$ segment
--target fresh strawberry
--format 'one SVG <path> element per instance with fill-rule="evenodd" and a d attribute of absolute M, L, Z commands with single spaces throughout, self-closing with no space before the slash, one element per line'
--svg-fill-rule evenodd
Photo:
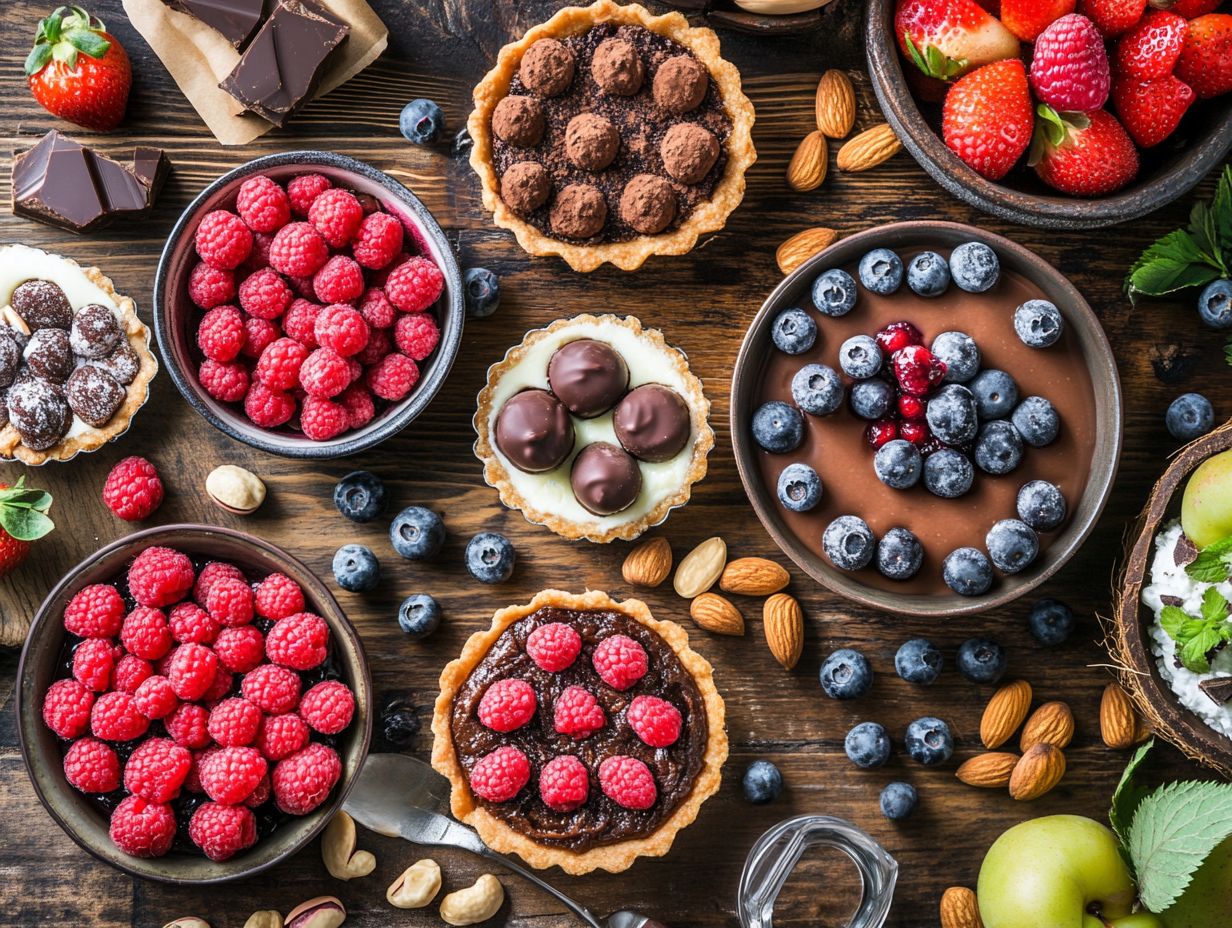
<path fill-rule="evenodd" d="M 1030 73 L 1030 84 L 1039 100 L 1060 111 L 1088 112 L 1100 109 L 1107 101 L 1111 83 L 1110 68 L 1102 36 L 1091 20 L 1080 14 L 1073 13 L 1056 20 L 1040 35 L 1035 43 Z"/>
<path fill-rule="evenodd" d="M 1171 73 L 1180 55 L 1188 27 L 1187 21 L 1176 13 L 1157 10 L 1147 12 L 1140 22 L 1118 40 L 1113 57 L 1114 68 L 1129 78 L 1148 80 L 1165 76 Z"/>
<path fill-rule="evenodd" d="M 1140 147 L 1146 148 L 1156 145 L 1171 135 L 1196 97 L 1193 89 L 1172 74 L 1150 80 L 1141 81 L 1118 75 L 1113 81 L 1112 98 L 1122 123 L 1130 135 Z"/>
<path fill-rule="evenodd" d="M 1138 23 L 1146 10 L 1147 0 L 1078 0 L 1078 11 L 1093 21 L 1101 34 L 1108 38 L 1122 34 Z"/>
<path fill-rule="evenodd" d="M 1002 0 L 1000 17 L 1002 22 L 1010 32 L 1023 41 L 1032 42 L 1054 21 L 1074 11 L 1076 6 L 1076 0 Z"/>
<path fill-rule="evenodd" d="M 1167 0 L 1152 0 L 1152 6 L 1162 9 L 1167 9 L 1186 19 L 1193 19 L 1214 11 L 1219 7 L 1222 0 L 1177 0 L 1169 4 Z"/>
<path fill-rule="evenodd" d="M 984 177 L 994 180 L 1002 178 L 1014 165 L 1026 150 L 1031 141 L 1033 121 L 1032 106 L 1025 69 L 1021 61 L 1014 58 L 987 65 L 961 78 L 949 91 L 943 107 L 943 136 L 948 147 L 961 159 Z"/>
<path fill-rule="evenodd" d="M 61 6 L 39 23 L 34 45 L 25 62 L 25 71 L 31 91 L 42 107 L 54 115 L 90 129 L 105 131 L 114 129 L 123 118 L 131 85 L 131 68 L 128 56 L 118 41 L 106 32 L 102 22 L 75 5 L 71 10 Z"/>
<path fill-rule="evenodd" d="M 1137 151 L 1132 140 L 1115 117 L 1102 109 L 1087 114 L 1067 113 L 1064 118 L 1049 106 L 1040 105 L 1039 119 L 1030 160 L 1038 175 L 1046 184 L 1063 192 L 1078 196 L 1100 196 L 1124 187 L 1136 176 L 1139 164 Z"/>
<path fill-rule="evenodd" d="M 0 483 L 0 576 L 5 576 L 22 564 L 29 554 L 30 543 L 48 534 L 55 527 L 47 514 L 52 503 L 52 496 L 44 491 L 25 487 L 23 476 L 11 487 Z"/>
<path fill-rule="evenodd" d="M 1174 74 L 1193 88 L 1199 98 L 1210 98 L 1232 91 L 1232 14 L 1220 13 L 1210 13 L 1190 21 L 1180 56 L 1177 61 Z"/>
<path fill-rule="evenodd" d="M 898 0 L 895 16 L 895 30 L 903 55 L 927 75 L 945 80 L 951 79 L 989 63 L 1019 56 L 1019 43 L 1013 34 L 974 0 Z"/>

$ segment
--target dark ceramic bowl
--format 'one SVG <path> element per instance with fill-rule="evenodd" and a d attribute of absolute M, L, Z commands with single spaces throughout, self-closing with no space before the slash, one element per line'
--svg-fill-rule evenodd
<path fill-rule="evenodd" d="M 170 234 L 158 264 L 154 290 L 154 322 L 159 347 L 169 374 L 183 396 L 207 421 L 231 437 L 265 451 L 293 458 L 326 459 L 355 454 L 400 432 L 428 406 L 444 382 L 460 347 L 465 311 L 463 284 L 454 251 L 441 228 L 422 202 L 396 179 L 354 158 L 322 151 L 293 151 L 257 158 L 223 175 L 203 190 L 184 211 Z M 281 183 L 306 172 L 322 173 L 339 186 L 372 196 L 403 223 L 408 238 L 443 271 L 446 283 L 436 311 L 441 334 L 435 353 L 420 365 L 420 378 L 411 395 L 383 410 L 367 425 L 327 441 L 313 441 L 290 429 L 265 430 L 250 422 L 238 404 L 219 403 L 202 388 L 195 373 L 201 358 L 195 343 L 195 326 L 202 313 L 188 298 L 186 281 L 196 260 L 193 239 L 201 217 L 215 208 L 234 208 L 238 188 L 250 175 L 265 174 Z"/>
<path fill-rule="evenodd" d="M 201 884 L 228 881 L 263 871 L 300 850 L 322 830 L 343 802 L 367 754 L 371 735 L 372 687 L 369 669 L 359 636 L 328 590 L 302 563 L 269 543 L 231 529 L 189 524 L 158 527 L 138 532 L 108 545 L 72 569 L 47 597 L 33 620 L 18 667 L 17 714 L 22 756 L 35 791 L 52 818 L 84 849 L 102 861 L 136 877 L 180 884 Z M 89 584 L 113 581 L 138 553 L 153 545 L 171 546 L 200 559 L 225 559 L 256 575 L 282 571 L 303 588 L 308 609 L 324 618 L 331 630 L 332 654 L 342 677 L 356 697 L 354 721 L 336 742 L 343 766 L 341 778 L 327 802 L 306 817 L 288 817 L 250 849 L 218 864 L 201 855 L 175 851 L 161 858 L 145 859 L 127 856 L 110 841 L 107 818 L 98 804 L 69 785 L 63 774 L 61 741 L 42 722 L 42 696 L 53 681 L 64 675 L 66 633 L 61 622 L 64 608 L 73 595 Z"/>
<path fill-rule="evenodd" d="M 1079 292 L 1055 269 L 1033 253 L 1004 238 L 963 224 L 920 220 L 881 226 L 841 240 L 794 271 L 771 293 L 748 328 L 735 365 L 731 397 L 731 432 L 735 458 L 746 492 L 760 520 L 780 548 L 808 575 L 838 594 L 873 608 L 914 616 L 947 616 L 987 611 L 1013 601 L 1048 579 L 1076 552 L 1094 526 L 1106 502 L 1117 471 L 1122 437 L 1122 409 L 1120 383 L 1113 353 L 1098 319 Z M 998 576 L 988 594 L 970 598 L 947 592 L 935 595 L 889 591 L 863 583 L 860 572 L 843 572 L 805 545 L 787 525 L 773 490 L 765 485 L 758 462 L 762 453 L 752 438 L 749 427 L 773 347 L 770 336 L 770 324 L 779 312 L 793 306 L 811 306 L 810 285 L 822 270 L 854 264 L 870 249 L 950 248 L 967 241 L 981 241 L 996 250 L 1003 268 L 1023 276 L 1063 311 L 1069 332 L 1075 335 L 1091 376 L 1095 405 L 1094 444 L 1089 476 L 1081 498 L 1070 502 L 1070 517 L 1030 567 L 1013 576 Z M 818 338 L 827 337 L 823 321 Z M 941 569 L 935 564 L 924 569 Z"/>
<path fill-rule="evenodd" d="M 1031 169 L 1020 163 L 1000 183 L 985 179 L 950 151 L 939 133 L 941 105 L 918 104 L 904 76 L 903 64 L 893 32 L 894 0 L 868 0 L 865 27 L 867 60 L 875 92 L 884 115 L 903 144 L 934 179 L 954 196 L 1001 219 L 1031 226 L 1064 229 L 1086 229 L 1114 224 L 1146 215 L 1185 194 L 1232 152 L 1232 96 L 1195 102 L 1172 138 L 1150 149 L 1139 150 L 1142 165 L 1138 176 L 1130 186 L 1101 198 L 1087 199 L 1060 194 L 1043 184 Z"/>

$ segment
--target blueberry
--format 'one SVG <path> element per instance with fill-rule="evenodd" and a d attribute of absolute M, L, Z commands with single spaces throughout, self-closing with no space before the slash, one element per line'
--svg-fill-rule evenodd
<path fill-rule="evenodd" d="M 812 415 L 828 415 L 838 409 L 843 400 L 843 386 L 838 374 L 827 365 L 812 363 L 804 366 L 793 376 L 791 384 L 792 397 L 803 411 Z"/>
<path fill-rule="evenodd" d="M 376 588 L 380 578 L 380 570 L 379 563 L 371 550 L 366 546 L 355 544 L 347 544 L 336 550 L 332 564 L 335 580 L 342 589 L 352 592 L 366 592 Z"/>
<path fill-rule="evenodd" d="M 941 653 L 926 639 L 918 638 L 909 640 L 899 647 L 895 657 L 895 667 L 898 674 L 905 681 L 916 684 L 925 685 L 932 684 L 939 676 L 943 662 Z"/>
<path fill-rule="evenodd" d="M 781 472 L 777 484 L 777 493 L 780 503 L 789 510 L 795 512 L 804 512 L 815 508 L 822 498 L 822 482 L 814 469 L 806 464 L 792 462 Z"/>
<path fill-rule="evenodd" d="M 499 306 L 500 299 L 499 278 L 494 272 L 482 267 L 473 267 L 466 269 L 464 276 L 464 287 L 466 311 L 471 317 L 484 318 L 491 316 Z"/>
<path fill-rule="evenodd" d="M 866 693 L 873 683 L 873 674 L 870 664 L 862 654 L 852 649 L 844 648 L 835 651 L 827 657 L 820 670 L 820 683 L 825 695 L 833 699 L 846 700 L 858 698 Z"/>
<path fill-rule="evenodd" d="M 1012 377 L 1004 371 L 993 369 L 986 369 L 977 374 L 968 385 L 975 399 L 977 413 L 982 420 L 1001 419 L 1009 415 L 1018 399 L 1018 388 Z"/>
<path fill-rule="evenodd" d="M 1037 531 L 1050 531 L 1057 528 L 1065 519 L 1067 512 L 1067 503 L 1059 488 L 1055 484 L 1042 480 L 1034 480 L 1023 485 L 1018 492 L 1016 502 L 1017 513 L 1022 521 Z"/>
<path fill-rule="evenodd" d="M 878 248 L 869 252 L 862 257 L 859 264 L 859 280 L 868 290 L 881 295 L 889 295 L 898 290 L 902 283 L 904 275 L 904 266 L 898 255 L 890 249 Z"/>
<path fill-rule="evenodd" d="M 1201 394 L 1191 392 L 1178 396 L 1168 407 L 1165 419 L 1167 428 L 1172 437 L 1179 441 L 1190 441 L 1210 431 L 1214 424 L 1214 412 L 1211 404 L 1207 398 Z"/>
<path fill-rule="evenodd" d="M 910 442 L 903 439 L 895 439 L 880 447 L 874 455 L 873 467 L 877 477 L 887 486 L 899 490 L 905 490 L 915 485 L 920 479 L 922 468 L 922 459 L 918 448 Z"/>
<path fill-rule="evenodd" d="M 844 373 L 856 380 L 863 380 L 873 377 L 881 368 L 883 360 L 882 351 L 873 338 L 867 335 L 855 335 L 843 342 L 839 350 L 839 364 Z"/>
<path fill-rule="evenodd" d="M 1006 669 L 1007 661 L 1004 650 L 998 643 L 989 639 L 973 638 L 965 641 L 959 646 L 956 657 L 956 664 L 961 674 L 969 680 L 976 683 L 995 683 L 1002 677 Z"/>
<path fill-rule="evenodd" d="M 1032 348 L 1046 348 L 1056 343 L 1061 337 L 1064 327 L 1063 317 L 1057 307 L 1050 300 L 1034 299 L 1023 303 L 1015 311 L 1013 323 L 1016 334 L 1023 343 Z"/>
<path fill-rule="evenodd" d="M 1201 320 L 1209 327 L 1217 329 L 1225 329 L 1232 328 L 1232 281 L 1223 279 L 1214 281 L 1207 285 L 1199 296 L 1198 307 Z"/>
<path fill-rule="evenodd" d="M 333 498 L 335 506 L 344 517 L 356 522 L 368 522 L 385 512 L 386 492 L 383 482 L 376 476 L 366 471 L 355 471 L 341 478 L 334 488 Z"/>
<path fill-rule="evenodd" d="M 783 787 L 782 775 L 776 765 L 766 760 L 757 760 L 748 765 L 743 775 L 742 784 L 745 797 L 751 804 L 768 804 L 779 796 Z"/>
<path fill-rule="evenodd" d="M 807 312 L 798 308 L 789 308 L 778 314 L 771 324 L 771 340 L 777 349 L 789 355 L 797 355 L 808 351 L 815 343 L 818 331 L 816 322 Z"/>
<path fill-rule="evenodd" d="M 468 543 L 465 554 L 465 561 L 467 569 L 474 578 L 484 583 L 498 583 L 507 580 L 513 572 L 516 559 L 516 553 L 512 545 L 504 535 L 492 532 L 483 532 L 474 536 Z"/>
<path fill-rule="evenodd" d="M 424 507 L 412 506 L 401 511 L 393 520 L 390 530 L 391 543 L 397 553 L 404 558 L 415 560 L 429 558 L 436 555 L 444 544 L 446 533 L 442 519 L 438 514 Z"/>
<path fill-rule="evenodd" d="M 878 379 L 870 379 L 853 384 L 850 391 L 850 403 L 853 414 L 863 419 L 872 420 L 883 418 L 888 412 L 894 397 L 893 388 L 885 381 Z"/>
<path fill-rule="evenodd" d="M 960 384 L 946 384 L 929 400 L 925 414 L 928 425 L 934 435 L 942 442 L 952 445 L 963 445 L 975 438 L 979 427 L 976 402 L 971 390 Z"/>
<path fill-rule="evenodd" d="M 877 569 L 890 580 L 907 580 L 912 578 L 919 570 L 923 560 L 923 548 L 917 537 L 907 529 L 900 527 L 894 527 L 887 531 L 879 543 L 877 549 Z"/>
<path fill-rule="evenodd" d="M 884 817 L 892 821 L 899 821 L 910 817 L 918 804 L 918 792 L 911 784 L 900 781 L 895 781 L 886 785 L 880 794 L 879 803 L 881 811 Z"/>
<path fill-rule="evenodd" d="M 943 721 L 935 717 L 922 717 L 909 724 L 905 736 L 905 745 L 910 758 L 926 766 L 933 766 L 943 763 L 949 759 L 953 752 L 953 738 L 949 726 Z"/>
<path fill-rule="evenodd" d="M 985 543 L 991 560 L 998 569 L 1008 574 L 1015 574 L 1029 566 L 1037 556 L 1039 548 L 1038 538 L 1034 530 L 1022 521 L 1015 519 L 1004 519 L 995 523 L 986 535 Z"/>
<path fill-rule="evenodd" d="M 942 567 L 942 577 L 947 586 L 956 593 L 963 596 L 979 596 L 987 592 L 992 585 L 993 575 L 989 560 L 984 553 L 973 547 L 959 547 L 945 557 Z"/>
<path fill-rule="evenodd" d="M 410 142 L 423 145 L 435 143 L 445 130 L 445 121 L 443 112 L 435 102 L 423 98 L 412 100 L 402 109 L 399 119 L 399 128 L 402 135 Z"/>
<path fill-rule="evenodd" d="M 934 452 L 924 459 L 923 470 L 923 484 L 927 490 L 937 496 L 948 499 L 957 498 L 967 493 L 973 484 L 974 476 L 974 469 L 969 458 L 956 450 L 946 448 Z"/>
<path fill-rule="evenodd" d="M 952 250 L 949 262 L 950 271 L 955 284 L 964 291 L 975 293 L 983 293 L 995 286 L 999 280 L 1000 270 L 998 257 L 990 247 L 980 242 L 969 242 L 958 246 Z"/>
<path fill-rule="evenodd" d="M 975 341 L 967 334 L 955 331 L 939 333 L 931 345 L 931 352 L 946 365 L 946 371 L 942 382 L 951 383 L 967 383 L 979 372 L 981 361 L 981 354 Z"/>
<path fill-rule="evenodd" d="M 907 281 L 911 290 L 920 296 L 935 297 L 944 293 L 948 288 L 951 277 L 949 267 L 944 258 L 935 252 L 925 251 L 912 258 L 907 269 Z"/>
<path fill-rule="evenodd" d="M 821 274 L 813 284 L 812 297 L 815 307 L 823 314 L 832 317 L 844 316 L 854 308 L 857 297 L 856 283 L 846 271 L 839 269 L 831 269 Z"/>
<path fill-rule="evenodd" d="M 844 746 L 847 757 L 856 766 L 867 769 L 878 767 L 884 764 L 889 758 L 891 749 L 890 740 L 883 725 L 873 722 L 862 722 L 850 729 L 845 738 Z"/>
<path fill-rule="evenodd" d="M 1075 623 L 1073 612 L 1066 604 L 1052 599 L 1040 599 L 1032 605 L 1028 618 L 1029 627 L 1032 634 L 1040 644 L 1051 647 L 1064 643 L 1072 634 Z"/>
<path fill-rule="evenodd" d="M 1023 455 L 1023 446 L 1021 436 L 1014 426 L 1003 420 L 995 420 L 984 423 L 980 428 L 974 449 L 975 461 L 982 471 L 995 475 L 1003 475 L 1011 472 L 1019 466 Z"/>
<path fill-rule="evenodd" d="M 871 563 L 875 550 L 876 544 L 874 536 L 866 522 L 857 516 L 844 515 L 836 518 L 827 526 L 822 537 L 823 550 L 834 565 L 842 570 L 859 570 Z"/>
<path fill-rule="evenodd" d="M 754 439 L 764 450 L 774 453 L 785 453 L 795 450 L 800 444 L 803 438 L 803 419 L 799 410 L 785 402 L 771 401 L 764 404 L 755 411 L 752 419 L 751 428 Z"/>
<path fill-rule="evenodd" d="M 403 600 L 398 613 L 398 623 L 402 631 L 413 640 L 420 640 L 430 635 L 439 627 L 441 620 L 441 611 L 439 605 L 432 596 L 425 594 L 415 594 Z"/>
<path fill-rule="evenodd" d="M 1060 424 L 1059 417 L 1054 407 L 1047 399 L 1037 396 L 1028 396 L 1014 410 L 1010 419 L 1025 443 L 1034 447 L 1044 447 L 1054 441 L 1059 433 Z"/>
<path fill-rule="evenodd" d="M 382 733 L 385 741 L 395 748 L 404 748 L 409 746 L 421 728 L 421 723 L 409 694 L 405 696 L 396 696 L 388 700 L 381 710 Z"/>

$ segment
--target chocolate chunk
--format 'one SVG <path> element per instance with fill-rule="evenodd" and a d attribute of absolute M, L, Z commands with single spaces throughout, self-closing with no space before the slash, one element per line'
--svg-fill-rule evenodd
<path fill-rule="evenodd" d="M 141 367 L 140 360 L 127 341 L 122 341 L 112 354 L 104 358 L 92 360 L 88 363 L 113 377 L 119 383 L 125 385 L 130 384 L 135 378 Z"/>
<path fill-rule="evenodd" d="M 44 328 L 69 329 L 72 323 L 73 313 L 70 303 L 60 287 L 54 282 L 36 279 L 23 282 L 15 288 L 10 298 L 10 304 L 31 330 Z"/>
<path fill-rule="evenodd" d="M 1177 566 L 1186 566 L 1198 558 L 1199 551 L 1190 538 L 1182 532 L 1179 536 L 1173 552 L 1174 564 Z"/>
<path fill-rule="evenodd" d="M 609 166 L 615 158 L 620 145 L 620 137 L 615 127 L 606 118 L 589 113 L 582 113 L 572 118 L 566 127 L 565 138 L 566 157 L 576 166 L 584 170 L 599 171 Z"/>
<path fill-rule="evenodd" d="M 102 358 L 110 354 L 119 342 L 123 334 L 115 314 L 108 308 L 99 304 L 88 304 L 75 314 L 69 336 L 72 350 L 75 354 L 88 359 Z"/>
<path fill-rule="evenodd" d="M 551 180 L 545 167 L 537 162 L 525 161 L 512 164 L 501 179 L 500 193 L 502 198 L 508 206 L 516 212 L 526 215 L 543 206 L 547 201 L 551 192 Z"/>
<path fill-rule="evenodd" d="M 596 187 L 586 184 L 570 184 L 559 192 L 551 209 L 550 222 L 553 233 L 565 238 L 584 239 L 597 235 L 603 228 L 607 218 L 607 204 L 602 194 Z"/>
<path fill-rule="evenodd" d="M 73 371 L 75 364 L 68 332 L 62 329 L 44 328 L 33 333 L 23 353 L 27 368 L 35 376 L 57 383 L 63 383 Z"/>
<path fill-rule="evenodd" d="M 592 58 L 591 70 L 594 80 L 604 91 L 621 96 L 632 96 L 639 91 L 644 81 L 645 67 L 635 46 L 627 40 L 616 38 L 609 38 L 601 41 Z"/>
<path fill-rule="evenodd" d="M 537 145 L 543 137 L 546 124 L 542 104 L 535 98 L 522 95 L 511 95 L 502 99 L 495 107 L 492 114 L 492 130 L 502 140 L 519 147 L 531 147 Z"/>
<path fill-rule="evenodd" d="M 582 418 L 592 418 L 610 410 L 627 390 L 629 379 L 628 367 L 622 356 L 607 343 L 593 339 L 578 339 L 561 346 L 553 355 L 548 364 L 548 378 L 551 389 L 569 411 Z"/>
<path fill-rule="evenodd" d="M 619 446 L 605 442 L 596 442 L 584 448 L 574 460 L 571 475 L 571 485 L 578 502 L 591 513 L 601 516 L 610 515 L 628 508 L 638 497 L 641 487 L 641 472 L 636 460 Z"/>
<path fill-rule="evenodd" d="M 1213 701 L 1216 705 L 1221 706 L 1232 700 L 1232 677 L 1215 677 L 1200 681 L 1199 687 L 1205 695 Z"/>
<path fill-rule="evenodd" d="M 631 179 L 621 194 L 620 214 L 623 221 L 641 234 L 655 234 L 666 228 L 675 217 L 677 207 L 675 194 L 670 183 L 661 177 L 651 174 L 640 174 Z"/>
<path fill-rule="evenodd" d="M 110 420 L 125 399 L 126 391 L 114 378 L 93 366 L 85 365 L 73 372 L 66 383 L 65 392 L 68 404 L 75 414 L 89 425 L 100 428 Z"/>
<path fill-rule="evenodd" d="M 525 52 L 519 67 L 519 75 L 524 84 L 533 91 L 545 97 L 551 97 L 563 93 L 572 83 L 575 71 L 575 57 L 572 51 L 556 39 L 544 38 L 536 41 Z"/>
<path fill-rule="evenodd" d="M 279 127 L 310 99 L 331 56 L 348 37 L 351 28 L 318 4 L 309 0 L 277 0 L 272 11 L 232 71 L 219 86 L 247 108 Z"/>
<path fill-rule="evenodd" d="M 1184 598 L 1169 594 L 1164 594 L 1160 597 L 1162 605 L 1169 605 L 1177 607 L 1182 607 L 1184 604 Z"/>
<path fill-rule="evenodd" d="M 641 460 L 654 463 L 670 460 L 686 447 L 691 433 L 691 416 L 687 404 L 674 390 L 658 384 L 645 384 L 629 392 L 616 408 L 613 419 L 614 430 L 621 445 L 630 453 Z"/>
<path fill-rule="evenodd" d="M 659 66 L 655 74 L 652 88 L 655 101 L 660 107 L 679 115 L 696 109 L 704 101 L 709 83 L 709 75 L 704 65 L 691 55 L 683 54 L 669 59 Z"/>
<path fill-rule="evenodd" d="M 0 324 L 0 388 L 6 388 L 12 384 L 17 375 L 21 362 L 22 348 L 19 344 L 14 330 L 5 325 Z"/>
<path fill-rule="evenodd" d="M 261 23 L 267 0 L 162 0 L 168 6 L 193 17 L 216 30 L 237 50 L 242 49 Z"/>
<path fill-rule="evenodd" d="M 511 397 L 498 414 L 495 429 L 496 444 L 504 456 L 520 470 L 530 473 L 539 473 L 552 470 L 561 464 L 572 450 L 574 441 L 574 428 L 568 412 L 559 399 L 544 390 L 527 389 Z"/>
<path fill-rule="evenodd" d="M 10 421 L 20 434 L 23 443 L 32 450 L 41 451 L 58 444 L 67 432 L 71 423 L 72 415 L 61 388 L 38 377 L 26 376 L 21 378 L 8 390 L 7 399 Z"/>
<path fill-rule="evenodd" d="M 720 152 L 719 142 L 713 133 L 698 125 L 690 123 L 679 123 L 672 126 L 665 135 L 660 145 L 660 153 L 665 170 L 678 181 L 685 184 L 695 184 L 704 179 L 716 162 Z"/>

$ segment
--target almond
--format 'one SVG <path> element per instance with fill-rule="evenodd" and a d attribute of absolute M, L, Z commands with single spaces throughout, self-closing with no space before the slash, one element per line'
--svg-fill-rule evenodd
<path fill-rule="evenodd" d="M 742 636 L 745 630 L 743 617 L 739 610 L 727 599 L 717 594 L 706 592 L 695 598 L 690 605 L 690 614 L 696 624 L 708 632 L 724 635 Z"/>
<path fill-rule="evenodd" d="M 1058 701 L 1042 704 L 1028 719 L 1020 739 L 1020 750 L 1025 752 L 1038 743 L 1048 743 L 1060 749 L 1066 748 L 1072 740 L 1075 729 L 1074 719 L 1068 704 Z"/>
<path fill-rule="evenodd" d="M 803 644 L 803 614 L 799 603 L 788 594 L 776 593 L 766 600 L 763 609 L 764 634 L 771 652 L 775 658 L 785 669 L 790 670 L 795 666 L 801 656 Z"/>
<path fill-rule="evenodd" d="M 941 928 L 984 928 L 979 914 L 976 893 L 967 887 L 950 887 L 944 892 L 940 904 L 940 918 Z"/>
<path fill-rule="evenodd" d="M 836 164 L 842 172 L 859 172 L 868 170 L 879 165 L 899 152 L 902 146 L 889 125 L 884 123 L 863 131 L 844 144 L 837 154 Z"/>
<path fill-rule="evenodd" d="M 1057 785 L 1064 775 L 1066 768 L 1065 756 L 1061 749 L 1045 742 L 1035 745 L 1022 755 L 1013 770 L 1009 784 L 1009 791 L 1012 798 L 1023 801 L 1030 801 L 1041 797 Z"/>
<path fill-rule="evenodd" d="M 731 561 L 723 571 L 719 583 L 721 590 L 739 595 L 766 596 L 778 592 L 788 585 L 790 577 L 785 568 L 771 560 L 755 557 L 747 557 Z"/>
<path fill-rule="evenodd" d="M 692 600 L 709 589 L 718 579 L 723 570 L 726 560 L 727 549 L 724 540 L 717 535 L 701 543 L 683 558 L 676 570 L 673 582 L 675 591 L 683 598 Z"/>
<path fill-rule="evenodd" d="M 814 190 L 822 184 L 826 176 L 828 164 L 828 150 L 826 137 L 819 131 L 812 131 L 799 144 L 789 163 L 786 174 L 787 183 L 792 189 L 802 192 Z"/>
<path fill-rule="evenodd" d="M 790 273 L 810 258 L 824 250 L 837 240 L 838 234 L 835 230 L 824 227 L 813 227 L 795 234 L 781 244 L 776 251 L 776 261 L 779 269 L 785 275 Z"/>
<path fill-rule="evenodd" d="M 1026 681 L 1018 680 L 1001 687 L 990 700 L 984 712 L 980 726 L 980 738 L 986 748 L 995 749 L 1008 741 L 1023 722 L 1029 712 L 1032 696 L 1032 688 Z"/>
<path fill-rule="evenodd" d="M 849 77 L 843 71 L 832 69 L 823 74 L 817 87 L 815 99 L 815 109 L 817 129 L 830 138 L 843 138 L 850 133 L 854 125 L 856 114 L 856 101 L 855 90 Z"/>
<path fill-rule="evenodd" d="M 1008 752 L 988 752 L 968 759 L 956 771 L 957 778 L 967 785 L 980 788 L 1004 788 L 1009 784 L 1012 772 L 1019 760 L 1018 755 Z"/>
<path fill-rule="evenodd" d="M 657 587 L 666 579 L 671 570 L 673 557 L 670 545 L 664 537 L 657 537 L 649 540 L 635 547 L 627 556 L 622 567 L 622 575 L 626 582 L 636 586 Z"/>
<path fill-rule="evenodd" d="M 1113 748 L 1127 748 L 1134 744 L 1138 725 L 1137 716 L 1128 696 L 1117 682 L 1108 683 L 1103 693 L 1100 706 L 1100 729 L 1102 738 L 1107 746 Z"/>

